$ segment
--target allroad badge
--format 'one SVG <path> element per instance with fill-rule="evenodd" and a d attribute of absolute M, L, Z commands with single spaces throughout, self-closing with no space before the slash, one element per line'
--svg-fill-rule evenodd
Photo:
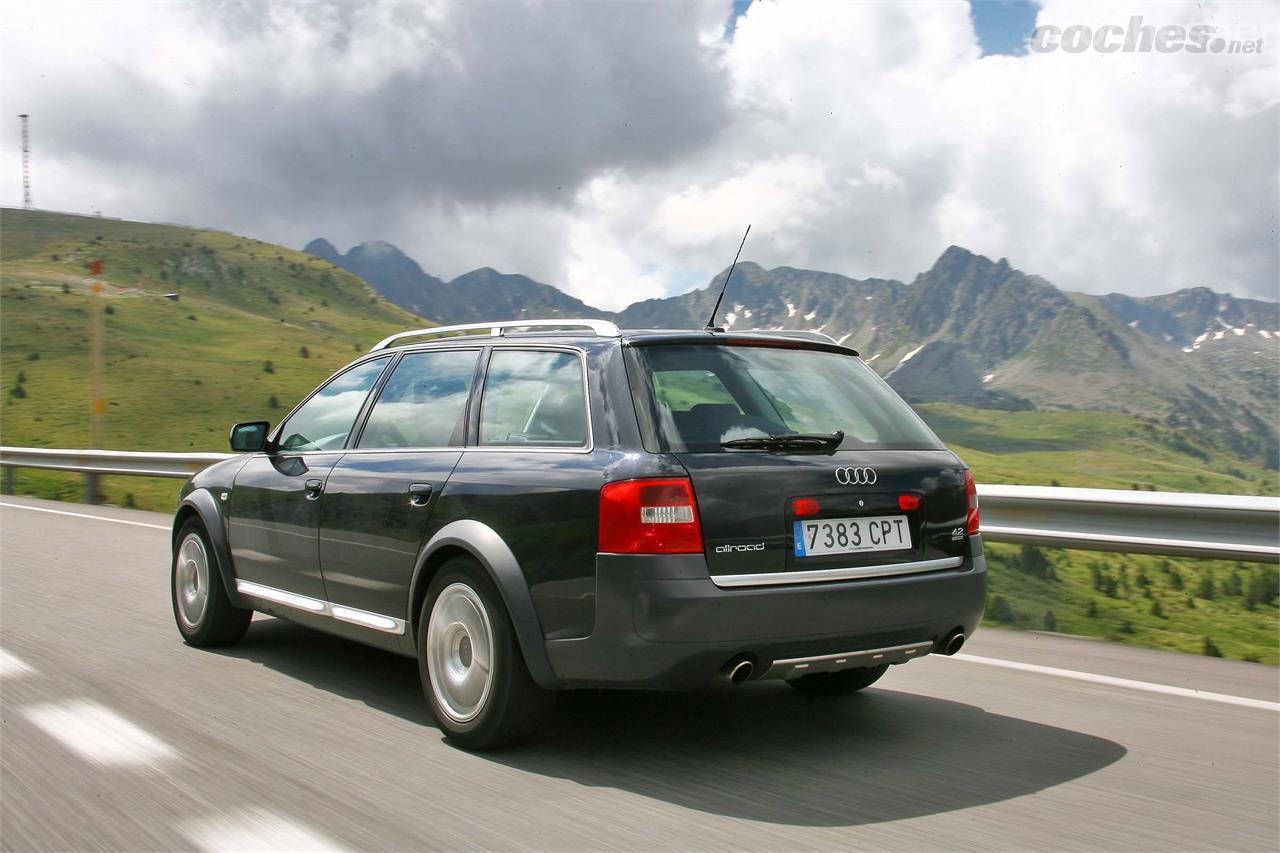
<path fill-rule="evenodd" d="M 874 469 L 869 467 L 840 467 L 835 470 L 835 478 L 840 485 L 873 485 L 877 482 L 877 475 Z"/>

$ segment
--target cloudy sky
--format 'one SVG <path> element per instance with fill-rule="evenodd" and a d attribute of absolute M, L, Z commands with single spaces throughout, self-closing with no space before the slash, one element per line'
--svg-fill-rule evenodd
<path fill-rule="evenodd" d="M 700 286 L 729 262 L 746 223 L 754 224 L 744 257 L 760 262 L 909 280 L 955 242 L 1076 290 L 1146 294 L 1199 285 L 1265 298 L 1280 298 L 1277 230 L 1280 183 L 1280 6 L 1273 2 L 1083 3 L 962 2 L 507 2 L 308 3 L 0 3 L 1 203 L 21 204 L 17 112 L 32 114 L 34 196 L 37 207 L 222 228 L 296 247 L 324 235 L 342 249 L 362 240 L 389 239 L 445 279 L 482 265 L 532 275 L 604 308 Z M 1227 40 L 1262 38 L 1261 53 L 1031 52 L 1024 45 L 1035 25 L 1127 28 L 1132 14 L 1155 26 L 1211 24 Z"/>

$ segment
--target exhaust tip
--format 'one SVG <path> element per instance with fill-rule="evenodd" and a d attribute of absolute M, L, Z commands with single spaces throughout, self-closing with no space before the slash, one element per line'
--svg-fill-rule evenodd
<path fill-rule="evenodd" d="M 940 645 L 940 650 L 942 654 L 949 656 L 954 655 L 960 651 L 965 642 L 965 635 L 960 631 L 956 631 L 947 637 Z"/>
<path fill-rule="evenodd" d="M 738 686 L 749 680 L 754 671 L 754 663 L 749 657 L 743 656 L 729 660 L 719 672 L 715 680 L 718 683 L 731 686 Z"/>
<path fill-rule="evenodd" d="M 744 659 L 733 665 L 729 671 L 728 675 L 729 683 L 735 686 L 740 685 L 749 679 L 753 673 L 754 667 L 751 661 Z"/>

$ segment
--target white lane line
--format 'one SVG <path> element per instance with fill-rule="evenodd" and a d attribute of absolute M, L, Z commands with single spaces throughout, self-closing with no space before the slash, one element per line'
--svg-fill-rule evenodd
<path fill-rule="evenodd" d="M 0 506 L 67 516 L 91 519 L 140 527 L 167 530 L 171 530 L 171 526 L 165 525 L 153 524 L 113 518 L 90 514 L 23 505 L 4 502 L 0 502 Z"/>
<path fill-rule="evenodd" d="M 16 656 L 4 649 L 0 647 L 0 678 L 5 678 L 24 675 L 35 671 L 29 665 Z"/>
<path fill-rule="evenodd" d="M 1280 712 L 1280 702 L 1276 702 L 1128 679 L 1077 671 L 966 654 L 956 654 L 951 659 L 963 661 L 1111 686 L 1248 707 Z"/>
<path fill-rule="evenodd" d="M 105 765 L 122 766 L 155 764 L 178 757 L 177 753 L 165 743 L 105 706 L 86 698 L 31 706 L 22 709 L 22 713 L 42 731 L 85 759 Z"/>
<path fill-rule="evenodd" d="M 186 822 L 179 829 L 199 849 L 213 853 L 249 851 L 344 851 L 348 849 L 331 839 L 293 820 L 262 808 L 254 808 Z"/>

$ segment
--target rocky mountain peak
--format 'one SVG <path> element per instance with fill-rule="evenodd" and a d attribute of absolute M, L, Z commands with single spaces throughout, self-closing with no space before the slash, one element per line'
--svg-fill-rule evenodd
<path fill-rule="evenodd" d="M 303 251 L 328 262 L 336 264 L 340 258 L 340 254 L 337 250 L 327 239 L 321 238 L 316 238 L 303 247 Z"/>

